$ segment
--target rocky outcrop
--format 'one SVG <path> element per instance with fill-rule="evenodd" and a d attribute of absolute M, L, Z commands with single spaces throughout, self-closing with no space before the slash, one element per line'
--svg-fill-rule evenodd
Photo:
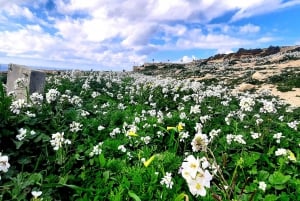
<path fill-rule="evenodd" d="M 240 48 L 237 52 L 228 54 L 217 54 L 206 59 L 197 60 L 187 63 L 156 62 L 146 63 L 143 65 L 134 67 L 134 72 L 138 72 L 150 75 L 173 76 L 180 78 L 181 77 L 190 77 L 205 79 L 215 79 L 210 76 L 205 76 L 208 74 L 214 75 L 214 77 L 225 77 L 229 79 L 239 79 L 244 76 L 244 78 L 249 80 L 249 82 L 262 81 L 266 80 L 268 77 L 266 73 L 270 71 L 278 70 L 283 65 L 287 67 L 300 67 L 300 64 L 297 63 L 297 59 L 300 63 L 300 46 L 271 46 L 267 48 L 248 49 Z"/>

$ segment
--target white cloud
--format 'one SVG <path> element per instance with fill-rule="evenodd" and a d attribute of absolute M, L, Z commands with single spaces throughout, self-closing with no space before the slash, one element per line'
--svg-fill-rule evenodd
<path fill-rule="evenodd" d="M 11 17 L 24 17 L 29 20 L 33 20 L 35 18 L 32 12 L 26 7 L 18 6 L 17 4 L 8 1 L 7 3 L 0 3 L 2 5 L 0 13 L 1 15 L 1 12 L 6 14 L 7 15 Z"/>
<path fill-rule="evenodd" d="M 202 49 L 229 49 L 239 47 L 241 47 L 245 45 L 249 45 L 251 43 L 249 40 L 232 37 L 228 35 L 222 34 L 203 34 L 201 30 L 197 29 L 193 29 L 195 30 L 190 30 L 185 36 L 179 39 L 178 40 L 176 44 L 176 48 L 187 49 L 193 49 L 197 48 Z"/>
<path fill-rule="evenodd" d="M 176 62 L 188 63 L 193 61 L 197 59 L 196 58 L 193 54 L 190 58 L 190 56 L 185 56 L 187 55 L 184 56 L 180 59 L 181 60 Z"/>
<path fill-rule="evenodd" d="M 271 42 L 277 39 L 273 37 L 264 36 L 266 37 L 264 37 L 258 38 L 257 41 L 259 43 L 266 43 Z"/>
<path fill-rule="evenodd" d="M 240 33 L 244 34 L 251 33 L 256 33 L 260 31 L 260 27 L 252 24 L 247 24 L 245 25 L 240 27 Z"/>
<path fill-rule="evenodd" d="M 55 39 L 54 41 L 53 37 L 48 34 L 44 33 L 39 25 L 28 25 L 22 29 L 20 29 L 16 31 L 8 31 L 0 32 L 0 40 L 1 52 L 5 52 L 9 55 L 14 55 L 23 54 L 27 52 L 41 52 L 45 51 L 45 47 L 47 47 L 51 46 L 55 44 Z"/>
<path fill-rule="evenodd" d="M 218 49 L 217 50 L 217 54 L 228 54 L 233 52 L 233 50 L 229 48 L 220 48 Z"/>
<path fill-rule="evenodd" d="M 241 19 L 246 18 L 257 15 L 265 14 L 270 12 L 284 8 L 289 7 L 300 4 L 300 0 L 293 0 L 285 2 L 284 0 L 262 0 L 242 1 L 237 0 L 233 1 L 227 1 L 233 4 L 230 5 L 236 5 L 239 10 L 236 13 L 232 18 L 232 21 L 236 21 Z"/>
<path fill-rule="evenodd" d="M 43 10 L 47 0 L 33 2 L 30 0 L 0 1 L 0 25 L 9 24 L 14 24 L 14 28 L 6 30 L 0 29 L 0 52 L 7 55 L 25 58 L 45 58 L 63 62 L 70 62 L 90 64 L 96 63 L 105 66 L 118 66 L 127 65 L 132 66 L 133 62 L 140 63 L 147 59 L 147 55 L 156 51 L 165 50 L 210 49 L 214 49 L 221 53 L 227 53 L 233 49 L 251 45 L 259 43 L 266 43 L 275 40 L 270 35 L 266 36 L 260 33 L 261 27 L 250 23 L 238 26 L 234 25 L 235 21 L 248 17 L 299 4 L 300 0 L 294 0 L 286 2 L 282 0 L 262 0 L 242 1 L 238 0 L 224 1 L 215 0 L 197 1 L 175 0 L 126 0 L 122 1 L 112 0 L 91 0 L 84 2 L 80 0 L 53 0 L 55 5 L 52 10 Z M 220 24 L 211 24 L 211 20 L 221 17 L 228 12 L 233 12 L 232 23 L 224 22 Z M 15 25 L 15 17 L 23 17 L 32 24 Z M 183 59 L 187 60 L 191 58 L 186 55 Z M 37 18 L 42 14 L 47 17 Z M 246 37 L 251 32 L 252 38 Z"/>

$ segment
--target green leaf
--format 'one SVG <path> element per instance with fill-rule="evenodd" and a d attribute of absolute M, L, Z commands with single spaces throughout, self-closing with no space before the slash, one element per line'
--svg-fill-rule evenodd
<path fill-rule="evenodd" d="M 294 199 L 292 198 L 291 197 L 289 194 L 285 193 L 281 193 L 280 196 L 280 201 L 289 201 Z"/>
<path fill-rule="evenodd" d="M 89 162 L 92 167 L 94 164 L 94 159 L 92 158 L 88 160 L 90 161 Z"/>
<path fill-rule="evenodd" d="M 15 146 L 16 144 L 16 149 L 19 150 L 20 148 L 24 143 L 24 141 L 18 141 L 14 140 Z"/>
<path fill-rule="evenodd" d="M 258 175 L 258 179 L 261 181 L 266 181 L 268 178 L 270 174 L 269 173 L 269 172 L 262 170 L 260 171 L 259 171 Z"/>
<path fill-rule="evenodd" d="M 27 157 L 26 158 L 22 158 L 18 160 L 18 163 L 23 165 L 30 164 L 31 163 L 31 159 Z"/>
<path fill-rule="evenodd" d="M 141 201 L 141 200 L 134 192 L 130 191 L 129 190 L 128 195 L 136 201 Z"/>
<path fill-rule="evenodd" d="M 264 200 L 265 201 L 276 201 L 277 200 L 277 196 L 272 194 L 270 194 L 266 196 Z"/>
<path fill-rule="evenodd" d="M 67 183 L 68 179 L 68 175 L 67 175 L 60 177 L 60 178 L 58 183 L 63 185 Z"/>
<path fill-rule="evenodd" d="M 274 188 L 277 190 L 282 190 L 286 187 L 283 183 L 282 185 L 274 185 Z"/>
<path fill-rule="evenodd" d="M 248 153 L 244 153 L 242 156 L 244 160 L 244 167 L 249 167 L 253 166 L 260 157 L 261 154 L 257 152 L 246 152 Z"/>
<path fill-rule="evenodd" d="M 174 201 L 183 201 L 185 197 L 186 199 L 184 200 L 188 200 L 188 196 L 184 193 L 182 193 L 180 194 L 176 197 Z"/>
<path fill-rule="evenodd" d="M 103 178 L 105 183 L 107 182 L 110 176 L 110 172 L 109 171 L 105 171 L 103 174 Z"/>
<path fill-rule="evenodd" d="M 284 175 L 280 172 L 277 171 L 275 172 L 271 175 L 270 174 L 269 181 L 272 185 L 281 185 L 286 183 L 291 177 L 290 175 L 284 176 L 286 175 Z"/>
<path fill-rule="evenodd" d="M 95 190 L 91 188 L 84 188 L 71 184 L 60 184 L 60 185 L 68 187 L 77 191 L 91 192 Z"/>
<path fill-rule="evenodd" d="M 100 154 L 99 157 L 99 161 L 101 166 L 104 167 L 106 163 L 106 160 L 103 154 Z"/>

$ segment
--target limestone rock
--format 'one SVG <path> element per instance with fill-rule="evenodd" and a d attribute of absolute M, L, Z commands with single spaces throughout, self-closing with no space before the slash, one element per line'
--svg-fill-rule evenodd
<path fill-rule="evenodd" d="M 247 83 L 243 83 L 241 84 L 237 87 L 237 90 L 240 92 L 250 91 L 249 90 L 255 89 L 255 85 L 254 85 Z"/>
<path fill-rule="evenodd" d="M 14 91 L 16 95 L 16 99 L 27 99 L 27 91 L 29 95 L 35 92 L 42 93 L 43 93 L 45 84 L 45 73 L 42 71 L 38 70 L 34 70 L 26 66 L 14 64 L 9 64 L 8 68 L 7 81 L 7 91 L 8 93 Z"/>
<path fill-rule="evenodd" d="M 266 80 L 267 76 L 259 72 L 255 72 L 252 76 L 252 79 L 259 81 L 263 81 Z"/>

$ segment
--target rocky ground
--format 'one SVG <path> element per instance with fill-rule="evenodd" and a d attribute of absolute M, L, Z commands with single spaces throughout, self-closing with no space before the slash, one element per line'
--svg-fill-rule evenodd
<path fill-rule="evenodd" d="M 207 82 L 217 82 L 222 81 L 229 86 L 238 91 L 256 90 L 269 89 L 273 95 L 278 96 L 293 106 L 300 107 L 300 46 L 278 47 L 269 46 L 269 48 L 261 49 L 255 49 L 247 50 L 240 48 L 236 53 L 226 54 L 219 54 L 203 60 L 198 60 L 188 63 L 147 63 L 141 66 L 134 67 L 134 71 L 148 75 L 167 76 L 175 77 L 180 79 L 185 78 Z"/>

